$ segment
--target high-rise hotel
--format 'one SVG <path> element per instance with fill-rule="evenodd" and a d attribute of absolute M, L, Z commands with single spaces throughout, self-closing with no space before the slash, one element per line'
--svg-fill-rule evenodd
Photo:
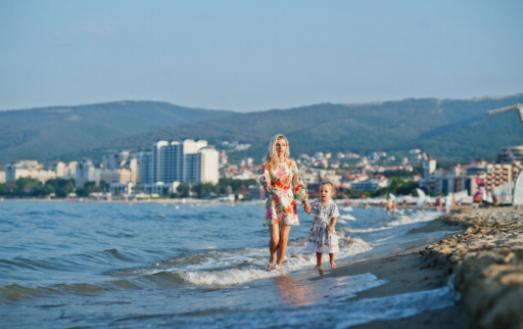
<path fill-rule="evenodd" d="M 151 153 L 141 153 L 138 160 L 140 182 L 144 184 L 155 184 L 157 183 L 170 184 L 174 182 L 195 183 L 210 183 L 214 184 L 218 183 L 219 177 L 219 152 L 212 147 L 208 146 L 207 141 L 203 140 L 196 141 L 188 139 L 183 141 L 171 141 L 159 140 L 152 145 Z"/>

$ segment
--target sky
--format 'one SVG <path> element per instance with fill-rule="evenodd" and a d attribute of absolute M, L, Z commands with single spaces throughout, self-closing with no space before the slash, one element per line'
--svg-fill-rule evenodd
<path fill-rule="evenodd" d="M 264 0 L 213 1 L 53 0 L 0 0 L 0 110 L 60 105 L 73 105 L 121 100 L 157 100 L 185 106 L 246 112 L 330 102 L 337 103 L 356 103 L 427 97 L 450 98 L 472 98 L 523 93 L 523 1 L 391 0 L 350 1 Z"/>

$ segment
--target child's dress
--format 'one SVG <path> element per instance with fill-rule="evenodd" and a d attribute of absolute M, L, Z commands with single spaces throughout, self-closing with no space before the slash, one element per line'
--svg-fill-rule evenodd
<path fill-rule="evenodd" d="M 270 164 L 264 164 L 264 173 L 260 178 L 260 183 L 266 188 L 268 195 L 266 206 L 265 224 L 269 225 L 275 224 L 296 225 L 300 224 L 297 212 L 297 201 L 303 202 L 308 199 L 308 194 L 304 185 L 299 178 L 299 172 L 296 164 L 293 160 L 288 160 L 282 163 L 276 168 L 272 168 Z"/>
<path fill-rule="evenodd" d="M 323 253 L 339 253 L 338 237 L 335 230 L 335 228 L 329 235 L 328 231 L 328 227 L 332 218 L 334 217 L 339 218 L 339 211 L 337 206 L 332 200 L 329 204 L 322 205 L 320 201 L 316 200 L 312 204 L 313 223 L 309 233 L 307 249 L 312 252 Z"/>

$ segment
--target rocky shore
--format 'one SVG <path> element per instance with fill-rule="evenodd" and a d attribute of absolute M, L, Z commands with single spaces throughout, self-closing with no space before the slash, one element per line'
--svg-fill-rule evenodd
<path fill-rule="evenodd" d="M 517 209 L 507 208 L 473 209 L 462 209 L 443 220 L 450 224 L 461 224 L 466 226 L 464 233 L 450 236 L 437 243 L 429 245 L 421 252 L 430 262 L 431 266 L 443 266 L 447 268 L 449 273 L 454 275 L 454 282 L 457 290 L 461 295 L 463 304 L 472 322 L 473 328 L 523 328 L 523 209 Z"/>

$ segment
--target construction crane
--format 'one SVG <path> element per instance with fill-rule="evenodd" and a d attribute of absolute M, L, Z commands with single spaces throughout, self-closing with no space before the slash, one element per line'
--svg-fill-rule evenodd
<path fill-rule="evenodd" d="M 518 207 L 523 206 L 523 170 L 519 175 L 516 181 L 512 190 L 512 204 Z M 518 110 L 520 117 L 521 122 L 523 123 L 523 104 L 519 103 L 515 104 L 496 109 L 490 110 L 487 112 L 489 115 L 493 115 L 514 110 Z"/>
<path fill-rule="evenodd" d="M 506 112 L 513 110 L 518 110 L 520 115 L 520 119 L 522 122 L 523 124 L 523 104 L 519 103 L 511 105 L 496 109 L 490 110 L 487 113 L 490 115 L 494 115 L 499 113 Z"/>

